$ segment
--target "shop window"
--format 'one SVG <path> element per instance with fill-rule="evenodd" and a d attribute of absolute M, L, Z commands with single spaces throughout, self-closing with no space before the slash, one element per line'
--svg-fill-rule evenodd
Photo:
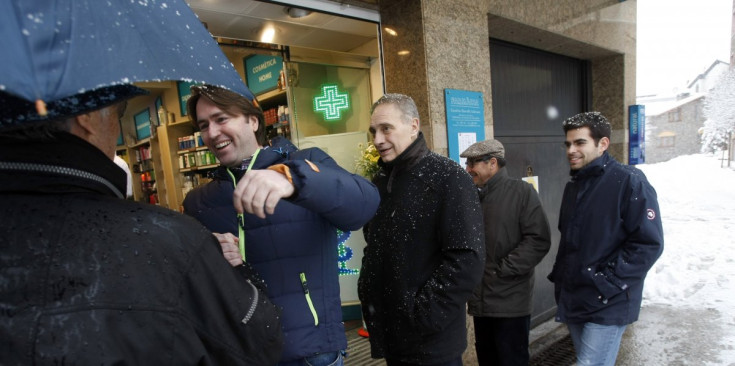
<path fill-rule="evenodd" d="M 295 126 L 298 139 L 316 136 L 365 131 L 369 130 L 369 121 L 371 102 L 369 69 L 297 62 L 292 62 L 289 66 L 289 74 L 293 77 L 292 84 L 293 106 L 297 121 Z"/>

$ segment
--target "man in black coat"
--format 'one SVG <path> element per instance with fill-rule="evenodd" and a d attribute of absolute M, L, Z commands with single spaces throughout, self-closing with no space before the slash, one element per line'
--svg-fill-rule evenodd
<path fill-rule="evenodd" d="M 509 177 L 506 170 L 505 149 L 499 140 L 489 139 L 472 144 L 459 156 L 467 158 L 466 168 L 479 189 L 485 229 L 486 264 L 482 283 L 476 289 L 468 304 L 468 311 L 473 317 L 478 364 L 482 366 L 491 365 L 509 366 L 514 365 L 529 365 L 528 343 L 534 283 L 534 267 L 544 258 L 550 247 L 550 230 L 548 221 L 537 193 L 533 186 L 521 180 Z"/>
<path fill-rule="evenodd" d="M 466 301 L 481 278 L 484 262 L 483 224 L 477 191 L 467 173 L 456 163 L 429 150 L 419 129 L 418 111 L 411 97 L 399 94 L 386 94 L 373 105 L 370 129 L 380 156 L 380 169 L 373 181 L 379 189 L 381 200 L 376 216 L 364 227 L 366 245 L 358 286 L 358 292 L 374 358 L 385 358 L 388 366 L 417 365 L 462 365 L 461 356 L 466 347 Z"/>
<path fill-rule="evenodd" d="M 277 309 L 246 277 L 228 264 L 215 237 L 195 220 L 168 209 L 125 200 L 126 175 L 112 160 L 126 100 L 145 91 L 130 84 L 101 88 L 48 103 L 48 115 L 57 116 L 49 120 L 30 103 L 0 91 L 0 189 L 0 350 L 2 365 L 105 365 L 120 364 L 143 365 L 273 365 L 279 358 L 282 341 Z"/>

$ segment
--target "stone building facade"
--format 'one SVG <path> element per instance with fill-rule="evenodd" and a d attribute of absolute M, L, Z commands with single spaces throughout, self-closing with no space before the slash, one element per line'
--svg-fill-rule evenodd
<path fill-rule="evenodd" d="M 678 156 L 699 153 L 701 149 L 701 129 L 706 119 L 703 112 L 705 96 L 701 94 L 681 100 L 678 104 L 667 110 L 655 115 L 647 115 L 646 120 L 646 146 L 645 155 L 646 163 L 656 163 L 666 161 Z"/>

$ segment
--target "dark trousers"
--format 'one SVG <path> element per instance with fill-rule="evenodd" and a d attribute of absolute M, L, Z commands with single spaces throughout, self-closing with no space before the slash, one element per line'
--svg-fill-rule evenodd
<path fill-rule="evenodd" d="M 437 364 L 425 365 L 428 366 L 461 366 L 463 365 L 461 356 L 456 359 L 442 363 Z M 422 365 L 416 364 L 408 363 L 396 360 L 392 360 L 386 359 L 386 366 L 420 366 Z"/>
<path fill-rule="evenodd" d="M 479 366 L 514 366 L 519 365 L 528 366 L 529 362 L 529 355 L 528 342 L 530 327 L 530 315 L 521 317 L 507 318 L 481 317 L 473 317 L 475 330 L 475 335 L 476 341 L 475 345 Z"/>

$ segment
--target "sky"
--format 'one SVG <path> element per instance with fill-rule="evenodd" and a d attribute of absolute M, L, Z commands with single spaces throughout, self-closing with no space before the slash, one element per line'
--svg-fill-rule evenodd
<path fill-rule="evenodd" d="M 663 163 L 638 165 L 657 192 L 664 231 L 664 252 L 648 274 L 644 287 L 643 307 L 656 307 L 659 312 L 663 309 L 684 309 L 677 314 L 693 314 L 694 325 L 708 322 L 705 318 L 711 318 L 711 323 L 705 327 L 720 328 L 720 331 L 708 330 L 697 332 L 696 337 L 706 338 L 710 335 L 715 334 L 710 341 L 704 343 L 702 348 L 719 354 L 711 355 L 709 363 L 699 357 L 694 364 L 723 365 L 735 365 L 735 284 L 735 189 L 735 161 L 732 168 L 720 168 L 719 152 L 716 156 L 699 154 L 680 156 Z M 678 352 L 674 344 L 685 347 L 696 342 L 686 330 L 687 319 L 676 319 L 678 325 L 654 331 L 644 347 L 661 351 Z M 648 360 L 647 364 L 686 364 L 671 358 L 665 361 Z M 704 355 L 703 349 L 693 351 Z M 662 355 L 650 355 L 647 357 L 666 357 Z M 720 344 L 710 345 L 712 341 Z"/>
<path fill-rule="evenodd" d="M 714 61 L 719 60 L 729 63 L 732 14 L 733 0 L 637 0 L 637 96 L 655 94 L 672 95 L 685 90 L 688 83 L 706 70 Z"/>

